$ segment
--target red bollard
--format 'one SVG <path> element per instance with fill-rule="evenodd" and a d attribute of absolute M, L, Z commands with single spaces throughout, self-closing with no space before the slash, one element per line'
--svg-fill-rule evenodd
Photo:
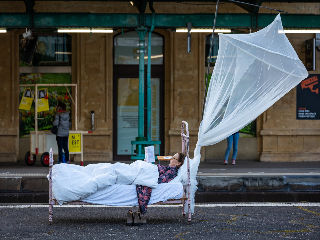
<path fill-rule="evenodd" d="M 84 165 L 82 160 L 80 163 L 80 166 L 83 166 Z"/>

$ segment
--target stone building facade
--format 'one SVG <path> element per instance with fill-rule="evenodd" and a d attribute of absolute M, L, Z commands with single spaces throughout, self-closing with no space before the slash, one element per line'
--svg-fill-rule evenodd
<path fill-rule="evenodd" d="M 78 84 L 78 128 L 87 131 L 90 127 L 90 111 L 94 111 L 96 118 L 96 127 L 94 132 L 84 137 L 84 159 L 90 161 L 115 161 L 114 154 L 114 123 L 116 116 L 114 116 L 114 37 L 124 29 L 114 29 L 114 34 L 72 34 L 72 82 Z M 163 88 L 163 126 L 162 130 L 163 140 L 163 154 L 171 154 L 180 150 L 180 123 L 182 119 L 188 121 L 191 135 L 191 151 L 196 145 L 198 128 L 201 118 L 204 91 L 205 61 L 205 44 L 207 33 L 192 33 L 191 53 L 186 53 L 187 33 L 178 33 L 171 29 L 156 29 L 155 33 L 159 34 L 164 40 L 163 53 L 164 57 Z M 296 120 L 296 89 L 293 89 L 257 119 L 257 136 L 250 138 L 240 138 L 239 153 L 239 159 L 270 161 L 320 161 L 320 121 L 314 120 Z M 28 144 L 28 138 L 19 138 L 19 35 L 25 30 L 13 29 L 4 34 L 0 34 L 0 50 L 1 54 L 0 63 L 1 92 L 0 119 L 0 162 L 15 162 L 24 155 L 25 148 Z M 36 1 L 34 11 L 38 13 L 59 12 L 77 13 L 81 12 L 100 13 L 137 13 L 137 9 L 133 7 L 127 2 L 104 2 L 98 1 L 93 3 L 82 1 L 69 2 L 57 1 Z M 175 14 L 189 14 L 206 13 L 213 14 L 215 10 L 215 4 L 159 3 L 155 1 L 154 6 L 156 13 Z M 320 3 L 280 3 L 269 2 L 262 5 L 283 10 L 291 14 L 319 14 Z M 291 34 L 287 36 L 303 62 L 305 58 L 305 41 L 314 37 L 314 34 Z M 222 142 L 213 146 L 203 149 L 203 161 L 217 161 L 222 160 L 226 143 Z M 25 12 L 25 7 L 22 1 L 9 2 L 1 1 L 0 6 L 1 12 Z M 219 9 L 219 13 L 247 13 L 243 8 L 230 3 L 222 3 Z M 310 72 L 311 75 L 320 73 L 319 51 L 318 50 L 316 71 Z M 267 9 L 261 9 L 260 13 L 275 13 Z M 75 161 L 80 160 L 76 157 Z"/>

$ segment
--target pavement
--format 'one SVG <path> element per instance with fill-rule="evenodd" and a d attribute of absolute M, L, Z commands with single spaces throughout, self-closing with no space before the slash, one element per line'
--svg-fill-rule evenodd
<path fill-rule="evenodd" d="M 296 174 L 303 175 L 320 175 L 320 162 L 272 162 L 248 161 L 237 161 L 236 165 L 232 165 L 229 163 L 228 165 L 224 165 L 222 161 L 220 162 L 212 161 L 212 163 L 209 159 L 207 164 L 206 162 L 200 164 L 198 174 L 199 176 L 210 175 L 228 176 L 231 175 L 235 176 L 236 175 L 292 175 Z"/>
<path fill-rule="evenodd" d="M 208 161 L 200 164 L 197 177 L 198 183 L 198 190 L 196 196 L 196 202 L 230 202 L 245 201 L 249 202 L 256 201 L 276 201 L 297 202 L 301 201 L 316 202 L 320 202 L 320 162 L 293 162 L 287 163 L 283 162 L 279 163 L 252 161 L 237 161 L 237 165 L 225 165 L 221 162 Z M 48 183 L 46 176 L 48 173 L 48 168 L 40 166 L 40 162 L 33 166 L 27 166 L 22 163 L 14 164 L 10 164 L 0 163 L 0 203 L 22 202 L 29 203 L 44 203 L 48 201 Z"/>
<path fill-rule="evenodd" d="M 71 240 L 86 239 L 111 239 L 115 240 L 130 239 L 152 239 L 161 240 L 174 239 L 179 240 L 196 239 L 202 240 L 217 239 L 240 240 L 255 239 L 264 240 L 275 239 L 318 240 L 320 236 L 320 204 L 302 204 L 291 205 L 281 204 L 260 204 L 248 205 L 234 204 L 224 205 L 204 204 L 206 205 L 197 204 L 190 224 L 181 215 L 181 206 L 163 207 L 159 206 L 149 207 L 147 215 L 147 224 L 140 226 L 125 226 L 127 208 L 119 207 L 115 208 L 101 207 L 53 207 L 53 223 L 48 225 L 48 205 L 0 205 L 0 233 L 1 239 L 33 240 L 66 239 Z"/>
<path fill-rule="evenodd" d="M 226 176 L 245 175 L 280 175 L 287 174 L 292 175 L 296 174 L 311 175 L 320 175 L 320 160 L 317 162 L 266 162 L 242 160 L 237 161 L 236 165 L 232 165 L 230 162 L 228 165 L 224 165 L 222 160 L 221 162 L 208 160 L 207 162 L 201 162 L 199 167 L 198 174 L 199 176 L 212 175 Z M 0 176 L 5 176 L 5 174 L 21 176 L 34 175 L 44 175 L 48 173 L 48 168 L 44 167 L 38 162 L 33 166 L 27 166 L 22 162 L 14 163 L 0 163 Z M 85 165 L 90 164 L 96 162 L 85 162 Z M 130 163 L 129 161 L 124 163 Z"/>

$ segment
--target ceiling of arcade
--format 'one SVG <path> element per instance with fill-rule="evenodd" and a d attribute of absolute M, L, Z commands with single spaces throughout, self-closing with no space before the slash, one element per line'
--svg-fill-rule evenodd
<path fill-rule="evenodd" d="M 135 0 L 131 1 L 125 0 L 110 1 L 106 0 L 97 0 L 93 1 L 89 0 L 82 0 L 78 1 L 66 0 L 61 1 L 57 0 L 12 0 L 10 1 L 0 0 L 0 12 L 5 13 L 14 13 L 33 12 L 37 13 L 44 12 L 69 12 L 110 13 L 137 13 L 143 11 L 146 13 L 151 13 L 150 6 L 154 9 L 156 13 L 164 14 L 177 13 L 194 14 L 205 13 L 215 13 L 216 1 L 210 0 L 206 0 L 190 1 L 186 0 L 182 1 L 174 0 Z M 265 1 L 259 0 L 226 0 L 224 1 L 220 1 L 219 8 L 219 13 L 274 13 L 274 9 L 282 10 L 290 14 L 318 14 L 320 11 L 320 3 L 313 1 L 290 1 L 290 3 L 286 0 Z M 244 5 L 238 2 L 244 2 L 265 7 L 260 9 L 251 5 Z M 132 2 L 133 6 L 129 3 Z"/>
<path fill-rule="evenodd" d="M 116 1 L 98 0 L 94 1 L 86 0 L 75 1 L 61 0 L 50 1 L 38 0 L 14 0 L 8 1 L 0 0 L 0 27 L 11 29 L 27 28 L 36 29 L 52 29 L 64 27 L 107 27 L 115 29 L 120 28 L 135 28 L 138 26 L 150 26 L 153 20 L 155 28 L 172 28 L 185 27 L 188 22 L 191 22 L 193 27 L 211 27 L 214 14 L 216 10 L 217 1 L 201 0 L 197 1 L 149 0 L 120 0 Z M 267 26 L 274 18 L 275 13 L 282 12 L 284 28 L 319 28 L 320 16 L 320 2 L 294 1 L 287 2 L 278 0 L 274 1 L 250 0 L 225 0 L 219 2 L 217 27 L 237 29 L 258 28 Z M 155 18 L 150 13 L 155 12 Z"/>

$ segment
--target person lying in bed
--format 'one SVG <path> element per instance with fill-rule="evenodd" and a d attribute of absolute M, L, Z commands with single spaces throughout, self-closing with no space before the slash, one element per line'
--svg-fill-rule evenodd
<path fill-rule="evenodd" d="M 159 176 L 158 180 L 158 184 L 164 183 L 168 183 L 176 177 L 178 173 L 178 169 L 182 166 L 184 162 L 185 156 L 183 153 L 176 153 L 172 158 L 168 166 L 158 165 Z M 136 188 L 140 213 L 141 214 L 145 214 L 147 211 L 147 206 L 151 197 L 152 189 L 152 188 L 140 185 L 137 185 Z"/>

